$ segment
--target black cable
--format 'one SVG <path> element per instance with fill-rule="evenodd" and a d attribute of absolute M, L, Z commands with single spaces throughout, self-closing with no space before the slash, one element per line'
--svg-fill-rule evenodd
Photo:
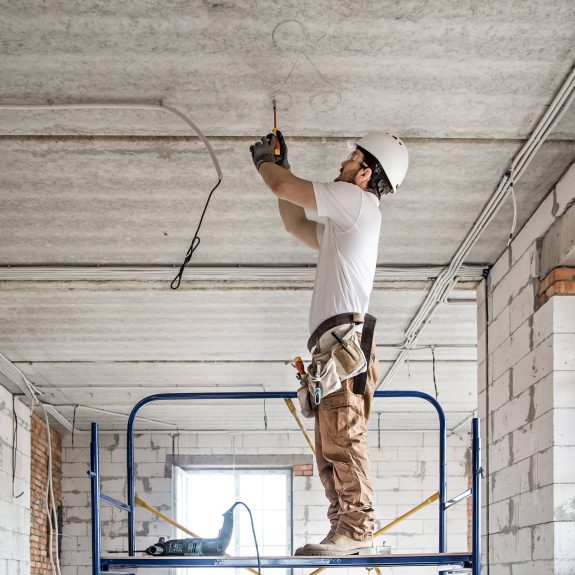
<path fill-rule="evenodd" d="M 176 277 L 172 281 L 170 285 L 171 289 L 178 289 L 180 285 L 185 267 L 191 259 L 194 252 L 200 244 L 200 238 L 198 235 L 205 214 L 211 198 L 214 192 L 222 182 L 222 179 L 218 179 L 217 183 L 210 192 L 202 213 L 195 233 L 183 263 Z"/>
<path fill-rule="evenodd" d="M 485 286 L 485 366 L 486 381 L 485 398 L 485 454 L 484 458 L 485 464 L 485 479 L 486 491 L 485 496 L 486 503 L 485 507 L 486 521 L 486 565 L 490 567 L 490 506 L 491 502 L 489 485 L 490 475 L 490 428 L 491 424 L 490 405 L 490 396 L 489 392 L 490 384 L 489 338 L 490 318 L 490 304 L 489 300 L 491 289 L 491 283 L 490 268 L 484 268 L 483 275 Z"/>
<path fill-rule="evenodd" d="M 229 509 L 231 510 L 235 509 L 236 506 L 241 505 L 245 507 L 249 514 L 256 550 L 257 559 L 258 567 L 258 571 L 259 575 L 261 575 L 261 563 L 258 544 L 252 514 L 250 509 L 243 501 L 238 501 Z"/>
<path fill-rule="evenodd" d="M 71 440 L 72 447 L 74 447 L 74 436 L 75 428 L 76 416 L 76 412 L 79 406 L 80 405 L 76 404 L 73 411 L 72 431 Z"/>
<path fill-rule="evenodd" d="M 268 428 L 268 418 L 266 408 L 266 399 L 264 396 L 263 401 L 264 419 L 264 426 L 266 432 Z M 265 393 L 265 389 L 264 387 L 264 391 Z"/>
<path fill-rule="evenodd" d="M 438 398 L 438 390 L 436 378 L 436 364 L 435 351 L 435 347 L 433 346 L 431 347 L 432 359 L 433 379 L 434 387 L 435 391 L 436 401 Z"/>
<path fill-rule="evenodd" d="M 19 498 L 24 494 L 24 490 L 18 495 L 15 494 L 14 490 L 16 478 L 16 457 L 17 453 L 18 421 L 15 408 L 15 397 L 16 396 L 12 395 L 12 401 L 13 423 L 13 440 L 12 463 L 12 495 L 15 500 Z"/>

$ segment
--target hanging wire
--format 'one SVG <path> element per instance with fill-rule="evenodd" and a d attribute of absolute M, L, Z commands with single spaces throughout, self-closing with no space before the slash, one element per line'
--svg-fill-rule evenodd
<path fill-rule="evenodd" d="M 377 424 L 378 434 L 378 450 L 381 450 L 381 417 L 382 413 L 381 410 L 378 414 Z"/>
<path fill-rule="evenodd" d="M 236 506 L 241 505 L 247 510 L 249 515 L 256 552 L 258 571 L 258 575 L 261 575 L 261 562 L 258 543 L 252 513 L 250 509 L 247 504 L 241 501 L 237 501 L 231 508 L 232 511 Z"/>
<path fill-rule="evenodd" d="M 72 447 L 74 447 L 74 440 L 76 416 L 76 412 L 79 406 L 80 405 L 76 404 L 73 411 L 72 430 L 72 434 L 71 439 Z"/>
<path fill-rule="evenodd" d="M 406 362 L 407 366 L 408 380 L 411 387 L 411 379 L 410 364 L 410 360 L 409 347 L 407 350 L 407 355 Z"/>
<path fill-rule="evenodd" d="M 117 109 L 150 110 L 161 111 L 177 117 L 194 130 L 206 147 L 210 155 L 218 176 L 218 182 L 211 191 L 201 216 L 199 224 L 185 259 L 178 274 L 170 284 L 172 289 L 177 289 L 180 284 L 185 266 L 191 258 L 200 241 L 198 234 L 203 218 L 212 195 L 223 179 L 222 171 L 216 156 L 209 142 L 197 125 L 179 110 L 165 104 L 161 101 L 152 103 L 138 102 L 103 102 L 81 103 L 55 104 L 51 102 L 38 104 L 12 104 L 0 103 L 0 109 L 11 110 L 65 110 L 88 109 Z"/>
<path fill-rule="evenodd" d="M 508 246 L 510 245 L 513 239 L 516 226 L 517 222 L 517 205 L 515 191 L 514 186 L 513 167 L 506 172 L 506 174 L 510 180 L 509 188 L 511 195 L 513 207 L 513 217 L 512 224 L 508 240 Z"/>
<path fill-rule="evenodd" d="M 436 363 L 435 350 L 435 346 L 431 346 L 432 360 L 433 379 L 436 401 L 438 398 L 438 390 L 436 376 Z"/>
<path fill-rule="evenodd" d="M 17 495 L 15 494 L 16 470 L 17 458 L 18 436 L 18 420 L 15 407 L 15 396 L 13 393 L 12 398 L 13 429 L 12 469 L 12 495 L 14 499 L 20 498 L 24 493 L 24 491 Z"/>
<path fill-rule="evenodd" d="M 207 200 L 202 212 L 197 228 L 183 263 L 180 268 L 178 273 L 172 281 L 170 285 L 173 290 L 178 289 L 180 285 L 183 276 L 184 270 L 186 266 L 192 258 L 193 254 L 200 244 L 199 232 L 212 195 L 221 183 L 223 179 L 219 178 L 217 183 L 210 192 Z"/>
<path fill-rule="evenodd" d="M 268 418 L 266 408 L 266 399 L 264 396 L 263 400 L 264 420 L 264 426 L 266 432 L 268 429 Z M 261 386 L 265 394 L 265 390 L 266 391 L 264 386 Z"/>

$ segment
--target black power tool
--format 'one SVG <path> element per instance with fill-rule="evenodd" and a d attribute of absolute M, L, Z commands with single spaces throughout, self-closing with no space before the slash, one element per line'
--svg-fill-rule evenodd
<path fill-rule="evenodd" d="M 158 556 L 223 556 L 230 542 L 233 529 L 233 510 L 239 502 L 235 504 L 223 514 L 224 519 L 223 524 L 216 538 L 202 538 L 198 537 L 194 538 L 178 539 L 164 541 L 162 537 L 156 544 L 149 546 L 145 551 L 147 555 Z"/>

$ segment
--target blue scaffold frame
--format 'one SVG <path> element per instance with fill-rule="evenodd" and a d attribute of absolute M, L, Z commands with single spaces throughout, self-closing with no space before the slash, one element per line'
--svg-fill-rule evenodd
<path fill-rule="evenodd" d="M 93 422 L 91 428 L 90 465 L 89 473 L 91 484 L 92 570 L 92 575 L 138 568 L 201 567 L 257 567 L 257 558 L 251 557 L 136 557 L 134 446 L 134 426 L 136 417 L 140 409 L 151 402 L 162 401 L 205 400 L 290 399 L 297 398 L 296 392 L 223 392 L 193 393 L 156 394 L 145 397 L 135 405 L 129 416 L 127 430 L 127 504 L 100 492 L 99 439 L 98 423 Z M 470 570 L 473 575 L 480 575 L 481 567 L 480 511 L 481 465 L 479 419 L 472 418 L 472 484 L 470 492 L 447 503 L 446 454 L 447 436 L 445 414 L 439 402 L 428 394 L 416 391 L 375 391 L 375 398 L 420 398 L 430 403 L 437 411 L 439 422 L 439 444 L 438 553 L 415 555 L 388 554 L 384 555 L 316 557 L 311 556 L 261 557 L 261 568 L 344 567 L 417 566 L 454 566 Z M 119 508 L 128 513 L 128 556 L 116 557 L 101 557 L 101 542 L 100 505 L 101 500 Z M 472 547 L 471 552 L 446 553 L 446 509 L 468 496 L 472 499 Z"/>

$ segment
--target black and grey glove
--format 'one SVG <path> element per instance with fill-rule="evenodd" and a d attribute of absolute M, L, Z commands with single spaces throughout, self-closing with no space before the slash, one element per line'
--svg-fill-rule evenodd
<path fill-rule="evenodd" d="M 274 155 L 275 137 L 272 133 L 271 137 L 262 137 L 261 141 L 257 142 L 250 146 L 250 150 L 255 167 L 258 171 L 262 163 L 269 162 L 274 163 Z"/>
<path fill-rule="evenodd" d="M 276 155 L 274 158 L 276 164 L 286 169 L 290 169 L 290 165 L 288 161 L 288 150 L 283 135 L 280 130 L 276 130 L 277 143 L 279 143 L 280 155 Z"/>

